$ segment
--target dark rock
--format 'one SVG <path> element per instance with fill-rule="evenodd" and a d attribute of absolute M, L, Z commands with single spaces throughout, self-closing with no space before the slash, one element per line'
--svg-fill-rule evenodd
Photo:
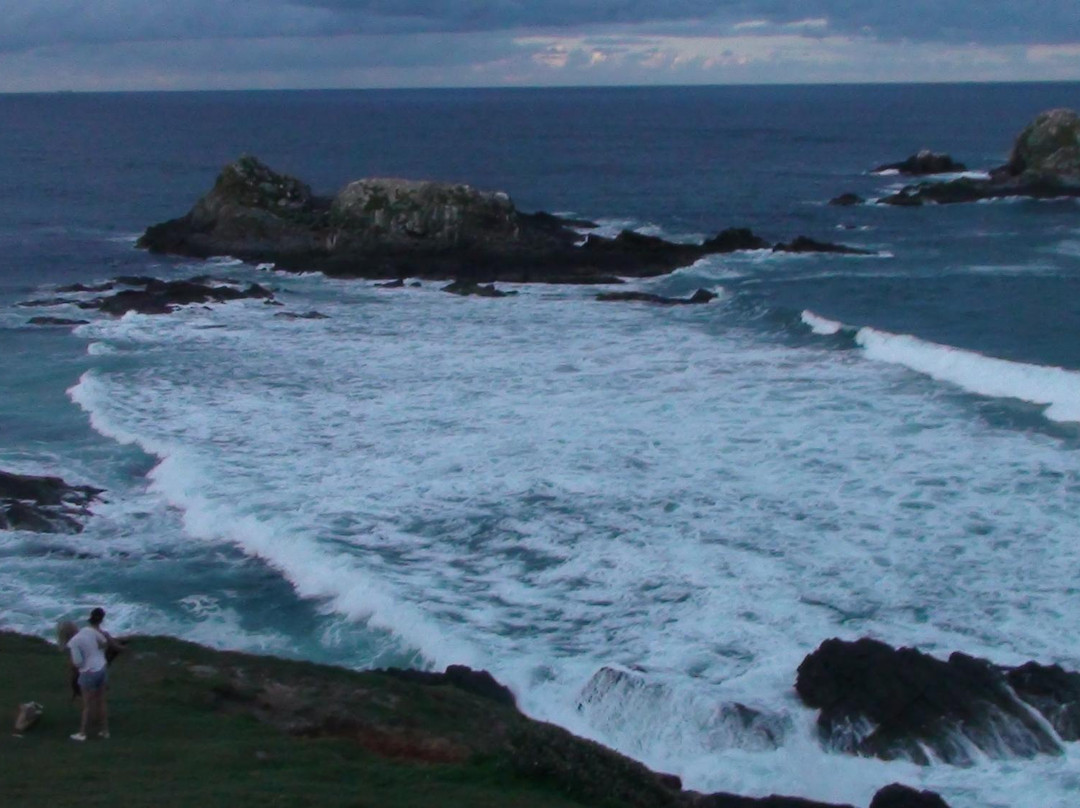
<path fill-rule="evenodd" d="M 516 707 L 516 700 L 511 690 L 500 683 L 487 671 L 475 670 L 463 665 L 451 665 L 442 673 L 404 669 L 387 669 L 380 672 L 386 675 L 409 682 L 432 686 L 448 685 L 506 706 Z"/>
<path fill-rule="evenodd" d="M 874 796 L 869 808 L 950 808 L 941 796 L 934 792 L 928 791 L 919 791 L 913 788 L 897 783 L 893 783 L 880 789 Z"/>
<path fill-rule="evenodd" d="M 717 296 L 707 290 L 699 289 L 689 298 L 672 298 L 649 293 L 631 291 L 627 292 L 613 292 L 599 293 L 596 297 L 597 301 L 612 302 L 635 301 L 667 305 L 698 304 L 708 303 Z"/>
<path fill-rule="evenodd" d="M 832 206 L 855 206 L 865 204 L 865 199 L 857 194 L 851 192 L 847 192 L 836 197 L 830 200 L 828 204 Z"/>
<path fill-rule="evenodd" d="M 329 316 L 313 310 L 304 313 L 282 312 L 276 313 L 273 317 L 291 320 L 314 320 L 329 319 Z"/>
<path fill-rule="evenodd" d="M 1020 667 L 1006 670 L 1005 677 L 1019 698 L 1039 711 L 1050 723 L 1064 741 L 1080 741 L 1080 673 L 1065 671 L 1059 665 L 1043 666 L 1031 661 Z"/>
<path fill-rule="evenodd" d="M 805 236 L 798 236 L 794 241 L 786 243 L 778 243 L 773 248 L 773 252 L 804 253 L 826 253 L 860 255 L 872 255 L 877 254 L 872 251 L 852 247 L 845 245 L 817 241 Z"/>
<path fill-rule="evenodd" d="M 0 529 L 13 529 L 52 533 L 76 533 L 82 531 L 82 525 L 76 517 L 89 515 L 88 505 L 104 491 L 90 486 L 73 486 L 56 477 L 21 475 L 0 471 Z"/>
<path fill-rule="evenodd" d="M 458 280 L 442 288 L 442 291 L 462 296 L 474 296 L 498 298 L 516 295 L 517 291 L 502 291 L 497 289 L 494 284 L 484 285 L 469 281 Z"/>
<path fill-rule="evenodd" d="M 954 160 L 947 154 L 937 153 L 924 149 L 900 162 L 881 165 L 874 169 L 872 173 L 881 173 L 887 171 L 894 170 L 907 175 L 925 175 L 965 171 L 967 166 Z"/>
<path fill-rule="evenodd" d="M 78 319 L 72 319 L 53 317 L 34 317 L 29 319 L 28 323 L 32 325 L 49 326 L 74 326 L 86 324 L 90 321 Z"/>
<path fill-rule="evenodd" d="M 866 638 L 853 642 L 829 639 L 803 661 L 798 670 L 796 690 L 806 705 L 820 709 L 817 723 L 821 740 L 832 750 L 887 759 L 905 758 L 921 764 L 930 763 L 930 756 L 947 763 L 970 766 L 973 746 L 991 757 L 1031 757 L 1037 754 L 1062 754 L 1059 741 L 1015 694 L 1002 671 L 986 661 L 954 652 L 946 663 L 911 648 L 894 649 L 883 643 Z"/>
<path fill-rule="evenodd" d="M 104 491 L 90 486 L 71 486 L 58 477 L 23 475 L 0 471 L 0 499 L 30 500 L 40 505 L 57 506 L 65 504 L 80 506 L 86 506 Z"/>
<path fill-rule="evenodd" d="M 754 234 L 749 228 L 727 228 L 716 236 L 703 242 L 703 249 L 709 253 L 724 253 L 747 250 L 769 249 L 768 242 Z"/>
<path fill-rule="evenodd" d="M 57 509 L 40 506 L 30 503 L 15 501 L 0 502 L 0 528 L 45 533 L 80 533 L 83 527 L 76 519 Z"/>
<path fill-rule="evenodd" d="M 927 182 L 905 187 L 900 192 L 880 199 L 879 203 L 898 206 L 916 206 L 925 202 L 944 204 L 962 203 L 990 199 L 1021 197 L 1044 199 L 1080 197 L 1080 117 L 1073 110 L 1055 109 L 1041 114 L 1019 134 L 1013 146 L 1009 161 L 1004 165 L 992 170 L 988 179 L 961 178 L 947 182 Z"/>
<path fill-rule="evenodd" d="M 396 280 L 380 283 L 375 284 L 376 288 L 402 288 L 406 285 L 403 279 L 396 279 Z"/>

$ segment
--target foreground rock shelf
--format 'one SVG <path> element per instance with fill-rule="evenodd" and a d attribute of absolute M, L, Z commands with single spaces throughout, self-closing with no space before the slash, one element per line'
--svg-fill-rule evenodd
<path fill-rule="evenodd" d="M 732 228 L 700 244 L 677 243 L 625 230 L 613 239 L 583 232 L 597 228 L 589 222 L 517 210 L 506 193 L 480 191 L 465 185 L 395 179 L 363 179 L 347 184 L 334 198 L 317 196 L 301 181 L 274 171 L 252 156 L 245 156 L 224 168 L 212 188 L 186 215 L 148 228 L 137 245 L 154 252 L 201 258 L 231 256 L 254 263 L 271 263 L 282 270 L 317 271 L 336 277 L 460 280 L 470 282 L 618 283 L 624 277 L 648 277 L 669 273 L 708 255 L 752 249 L 769 249 L 769 244 L 748 230 Z M 801 237 L 773 248 L 780 251 L 864 254 L 862 250 Z"/>

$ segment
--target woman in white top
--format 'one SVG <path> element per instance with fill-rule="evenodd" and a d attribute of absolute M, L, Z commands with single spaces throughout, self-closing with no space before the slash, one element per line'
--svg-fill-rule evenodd
<path fill-rule="evenodd" d="M 88 624 L 76 633 L 67 643 L 73 665 L 79 670 L 78 683 L 83 699 L 83 706 L 80 730 L 70 737 L 77 741 L 85 741 L 90 720 L 95 716 L 100 720 L 99 738 L 109 738 L 106 698 L 108 673 L 107 668 L 106 650 L 110 645 L 110 638 L 100 628 L 105 616 L 104 609 L 96 608 L 91 612 Z"/>

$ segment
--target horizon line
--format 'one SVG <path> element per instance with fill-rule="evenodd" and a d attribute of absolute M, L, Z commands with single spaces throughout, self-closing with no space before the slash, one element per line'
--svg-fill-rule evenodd
<path fill-rule="evenodd" d="M 494 91 L 569 90 L 656 90 L 722 88 L 868 87 L 879 86 L 1031 85 L 1080 84 L 1080 79 L 1036 79 L 992 80 L 964 79 L 948 81 L 916 81 L 899 79 L 868 81 L 743 82 L 721 83 L 617 84 L 442 85 L 346 87 L 241 87 L 219 88 L 151 88 L 83 89 L 67 88 L 28 90 L 0 90 L 0 96 L 65 95 L 219 93 L 246 93 L 357 92 Z"/>

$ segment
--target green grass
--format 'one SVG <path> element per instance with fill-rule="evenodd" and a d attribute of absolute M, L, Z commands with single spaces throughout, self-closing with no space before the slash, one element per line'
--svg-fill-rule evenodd
<path fill-rule="evenodd" d="M 79 704 L 70 700 L 65 656 L 52 644 L 35 638 L 0 632 L 0 706 L 7 704 L 12 718 L 17 704 L 35 699 L 46 707 L 40 722 L 22 738 L 13 737 L 9 726 L 0 738 L 0 806 L 84 807 L 97 805 L 214 808 L 218 806 L 368 806 L 386 808 L 519 806 L 526 808 L 678 804 L 679 793 L 665 790 L 644 767 L 555 727 L 531 721 L 512 708 L 447 685 L 420 685 L 386 676 L 271 658 L 219 652 L 171 639 L 138 637 L 111 668 L 109 701 L 111 740 L 70 741 L 79 723 Z"/>

